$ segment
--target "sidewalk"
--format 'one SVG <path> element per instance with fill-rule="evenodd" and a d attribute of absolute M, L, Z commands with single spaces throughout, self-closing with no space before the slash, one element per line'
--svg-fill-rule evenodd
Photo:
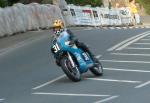
<path fill-rule="evenodd" d="M 150 15 L 148 16 L 141 16 L 141 22 L 142 22 L 144 26 L 150 26 Z"/>

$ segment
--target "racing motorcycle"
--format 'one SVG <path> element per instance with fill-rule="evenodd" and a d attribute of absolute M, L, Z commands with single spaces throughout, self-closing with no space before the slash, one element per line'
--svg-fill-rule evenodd
<path fill-rule="evenodd" d="M 89 54 L 76 46 L 76 44 L 70 41 L 69 40 L 69 36 L 70 36 L 65 30 L 59 37 L 55 37 L 52 41 L 51 45 L 51 49 L 53 53 L 54 57 L 59 58 L 60 63 L 59 65 L 62 69 L 66 75 L 69 79 L 75 82 L 77 82 L 81 80 L 81 74 L 87 72 L 89 69 L 94 75 L 98 76 L 101 76 L 103 73 L 103 68 L 101 64 L 98 59 L 94 58 L 97 60 L 92 60 L 92 59 Z"/>

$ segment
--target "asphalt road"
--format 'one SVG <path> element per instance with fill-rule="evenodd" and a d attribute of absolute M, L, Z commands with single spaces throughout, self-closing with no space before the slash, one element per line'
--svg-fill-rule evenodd
<path fill-rule="evenodd" d="M 100 61 L 102 62 L 104 69 L 104 75 L 100 77 L 96 77 L 90 72 L 85 73 L 82 77 L 82 81 L 75 83 L 71 81 L 65 76 L 61 69 L 55 65 L 53 57 L 50 52 L 50 31 L 45 31 L 33 32 L 36 34 L 41 34 L 25 40 L 23 42 L 15 43 L 12 45 L 9 44 L 9 47 L 0 49 L 0 103 L 149 103 L 150 101 L 150 49 L 150 33 L 150 29 L 142 29 L 138 28 L 132 29 L 101 29 L 81 28 L 83 29 L 73 30 L 74 34 L 82 41 L 88 44 L 92 51 L 97 55 L 101 56 Z M 25 33 L 29 35 L 32 33 L 31 32 Z M 8 38 L 5 42 L 10 42 Z M 0 41 L 4 42 L 1 38 Z"/>

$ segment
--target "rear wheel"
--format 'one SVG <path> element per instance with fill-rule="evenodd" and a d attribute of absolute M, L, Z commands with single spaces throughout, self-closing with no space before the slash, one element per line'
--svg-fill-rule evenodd
<path fill-rule="evenodd" d="M 90 67 L 90 71 L 95 75 L 98 76 L 102 76 L 103 74 L 103 67 L 101 63 L 97 60 L 96 61 L 97 65 L 91 68 Z"/>
<path fill-rule="evenodd" d="M 77 66 L 76 66 L 73 68 L 71 63 L 69 59 L 67 57 L 63 57 L 65 58 L 62 58 L 60 62 L 61 64 L 62 69 L 69 79 L 70 79 L 75 82 L 77 82 L 81 80 L 81 75 Z"/>

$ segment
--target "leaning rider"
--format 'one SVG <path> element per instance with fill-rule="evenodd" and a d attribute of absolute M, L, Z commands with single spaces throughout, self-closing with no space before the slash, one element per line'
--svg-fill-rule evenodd
<path fill-rule="evenodd" d="M 68 29 L 64 27 L 64 25 L 63 21 L 58 19 L 59 20 L 55 20 L 53 25 L 53 29 L 54 35 L 53 36 L 57 38 L 58 37 L 60 36 L 62 32 L 66 31 L 70 36 L 70 38 L 69 38 L 71 42 L 75 43 L 76 44 L 78 48 L 80 48 L 84 51 L 89 53 L 93 60 L 95 61 L 95 57 L 94 56 L 92 52 L 91 54 L 91 51 L 89 49 L 84 43 L 80 42 L 79 41 L 72 32 Z M 60 65 L 60 63 L 59 59 L 56 58 L 56 64 L 59 65 Z"/>

